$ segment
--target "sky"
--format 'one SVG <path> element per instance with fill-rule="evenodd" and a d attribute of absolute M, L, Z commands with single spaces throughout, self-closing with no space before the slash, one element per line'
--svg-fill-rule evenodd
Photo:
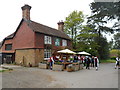
<path fill-rule="evenodd" d="M 16 29 L 20 22 L 22 18 L 22 12 L 21 7 L 27 4 L 31 6 L 32 6 L 30 13 L 30 16 L 31 20 L 53 28 L 56 28 L 57 30 L 58 26 L 57 23 L 62 20 L 65 21 L 65 17 L 67 17 L 71 12 L 75 10 L 82 11 L 83 11 L 83 14 L 88 15 L 92 14 L 91 13 L 90 9 L 89 4 L 95 0 L 1 0 L 0 5 L 0 23 L 1 21 L 0 30 L 0 41 L 1 41 L 7 36 L 13 33 Z"/>

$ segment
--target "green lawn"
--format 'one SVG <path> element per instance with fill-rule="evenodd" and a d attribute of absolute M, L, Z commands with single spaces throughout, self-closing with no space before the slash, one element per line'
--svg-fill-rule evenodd
<path fill-rule="evenodd" d="M 6 68 L 2 70 L 0 70 L 0 72 L 11 71 L 14 69 Z"/>
<path fill-rule="evenodd" d="M 101 63 L 115 63 L 117 61 L 115 60 L 107 59 L 109 60 L 100 60 Z"/>
<path fill-rule="evenodd" d="M 5 70 L 0 70 L 0 72 L 3 72 L 7 70 Z"/>

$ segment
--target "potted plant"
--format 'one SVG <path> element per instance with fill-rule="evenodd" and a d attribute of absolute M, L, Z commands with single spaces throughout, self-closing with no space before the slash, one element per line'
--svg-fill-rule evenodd
<path fill-rule="evenodd" d="M 73 64 L 69 64 L 67 67 L 67 71 L 70 72 L 74 71 L 75 66 L 74 68 Z"/>
<path fill-rule="evenodd" d="M 39 68 L 43 69 L 47 69 L 47 65 L 46 62 L 42 61 L 44 62 L 40 62 L 39 64 Z"/>
<path fill-rule="evenodd" d="M 63 66 L 62 62 L 58 62 L 60 61 L 56 62 L 53 64 L 53 69 L 51 70 L 54 70 L 57 71 L 55 70 L 59 71 L 63 71 Z"/>

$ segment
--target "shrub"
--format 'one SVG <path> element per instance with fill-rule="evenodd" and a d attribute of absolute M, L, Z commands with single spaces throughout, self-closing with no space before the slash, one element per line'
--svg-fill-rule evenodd
<path fill-rule="evenodd" d="M 110 57 L 117 57 L 118 55 L 118 50 L 116 49 L 114 49 L 110 51 Z"/>
<path fill-rule="evenodd" d="M 116 56 L 114 56 L 110 58 L 112 59 L 110 60 L 115 60 L 116 58 Z"/>
<path fill-rule="evenodd" d="M 117 54 L 118 54 L 118 57 L 120 57 L 120 49 Z"/>
<path fill-rule="evenodd" d="M 56 62 L 53 64 L 62 65 L 62 62 L 58 62 L 60 61 Z"/>

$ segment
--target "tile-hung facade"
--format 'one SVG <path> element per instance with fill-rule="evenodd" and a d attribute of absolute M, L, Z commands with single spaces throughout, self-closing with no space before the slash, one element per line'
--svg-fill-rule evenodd
<path fill-rule="evenodd" d="M 8 63 L 15 62 L 17 64 L 21 64 L 25 66 L 29 66 L 27 65 L 32 64 L 32 66 L 37 66 L 39 62 L 49 59 L 49 58 L 52 54 L 58 50 L 64 49 L 67 48 L 71 48 L 71 39 L 65 34 L 63 29 L 64 27 L 64 22 L 58 22 L 58 30 L 41 24 L 30 20 L 30 12 L 31 6 L 27 5 L 24 5 L 22 8 L 22 17 L 23 17 L 19 25 L 14 33 L 8 36 L 3 40 L 1 48 L 2 59 L 4 63 Z"/>

